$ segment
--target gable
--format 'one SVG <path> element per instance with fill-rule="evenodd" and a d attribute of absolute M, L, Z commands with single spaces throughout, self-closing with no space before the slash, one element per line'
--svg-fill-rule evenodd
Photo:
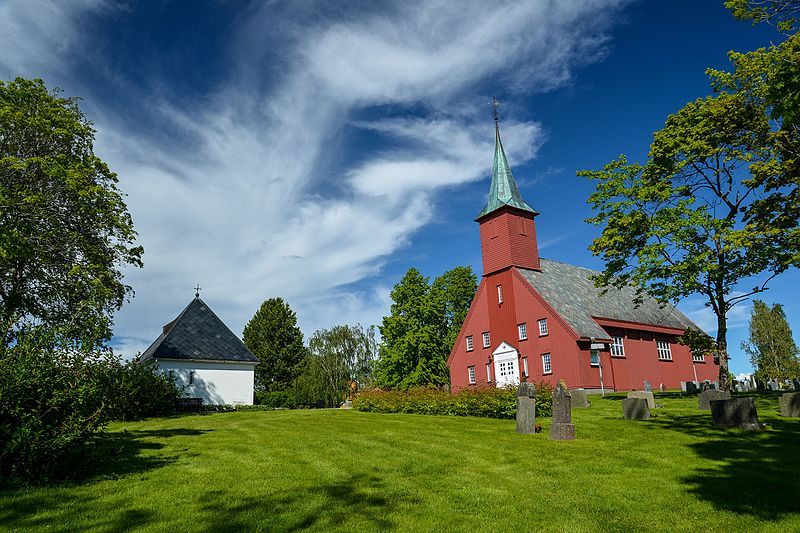
<path fill-rule="evenodd" d="M 258 363 L 257 359 L 244 344 L 210 309 L 200 298 L 195 298 L 176 318 L 165 327 L 162 333 L 142 355 L 142 360 L 151 359 L 220 361 L 252 363 Z"/>
<path fill-rule="evenodd" d="M 595 286 L 591 277 L 599 272 L 588 269 L 541 258 L 541 271 L 518 269 L 519 273 L 566 322 L 582 338 L 608 338 L 608 334 L 599 326 L 594 317 L 672 328 L 683 330 L 689 327 L 698 328 L 690 319 L 671 305 L 662 305 L 652 297 L 645 296 L 644 301 L 636 308 L 633 303 L 636 296 L 635 290 L 631 285 L 620 289 L 611 288 L 604 294 Z"/>

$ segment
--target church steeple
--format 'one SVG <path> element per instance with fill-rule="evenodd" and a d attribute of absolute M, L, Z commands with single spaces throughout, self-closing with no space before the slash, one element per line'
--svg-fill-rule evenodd
<path fill-rule="evenodd" d="M 500 137 L 497 109 L 498 102 L 493 99 L 494 114 L 496 133 L 496 141 L 491 186 L 487 203 L 476 219 L 480 226 L 480 231 L 484 276 L 512 267 L 539 270 L 540 266 L 535 224 L 534 218 L 539 214 L 522 199 L 507 160 Z"/>
<path fill-rule="evenodd" d="M 499 130 L 499 120 L 495 109 L 496 142 L 490 190 L 487 203 L 478 216 L 478 219 L 504 206 L 508 206 L 531 212 L 534 216 L 539 214 L 523 200 L 516 184 L 503 147 Z M 498 105 L 495 100 L 494 105 Z"/>

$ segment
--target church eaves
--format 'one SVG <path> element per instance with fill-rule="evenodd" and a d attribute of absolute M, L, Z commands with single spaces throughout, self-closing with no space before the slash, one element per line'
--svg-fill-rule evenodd
<path fill-rule="evenodd" d="M 488 200 L 486 205 L 480 213 L 477 218 L 478 219 L 502 207 L 507 206 L 530 212 L 537 216 L 539 214 L 532 207 L 523 200 L 516 184 L 501 141 L 498 124 L 496 127 L 496 145 L 495 150 L 491 185 Z"/>

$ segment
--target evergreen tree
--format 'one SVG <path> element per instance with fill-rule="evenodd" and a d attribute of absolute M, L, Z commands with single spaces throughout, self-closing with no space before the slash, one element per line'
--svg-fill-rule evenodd
<path fill-rule="evenodd" d="M 272 298 L 263 302 L 259 309 L 245 327 L 243 333 L 243 341 L 260 362 L 255 368 L 256 389 L 267 391 L 278 391 L 290 388 L 301 369 L 301 364 L 307 352 L 303 342 L 303 334 L 297 326 L 296 314 L 282 298 Z"/>
<path fill-rule="evenodd" d="M 800 351 L 794 341 L 783 308 L 780 304 L 775 304 L 771 307 L 763 301 L 754 300 L 749 326 L 749 338 L 741 344 L 743 349 L 750 357 L 757 379 L 773 379 L 781 380 L 800 376 Z"/>

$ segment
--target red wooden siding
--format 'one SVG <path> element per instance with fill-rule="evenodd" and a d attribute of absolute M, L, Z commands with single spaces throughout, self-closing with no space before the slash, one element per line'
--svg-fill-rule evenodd
<path fill-rule="evenodd" d="M 480 233 L 484 275 L 512 266 L 537 270 L 540 269 L 534 217 L 532 213 L 518 211 L 504 208 L 491 213 L 480 220 Z"/>

